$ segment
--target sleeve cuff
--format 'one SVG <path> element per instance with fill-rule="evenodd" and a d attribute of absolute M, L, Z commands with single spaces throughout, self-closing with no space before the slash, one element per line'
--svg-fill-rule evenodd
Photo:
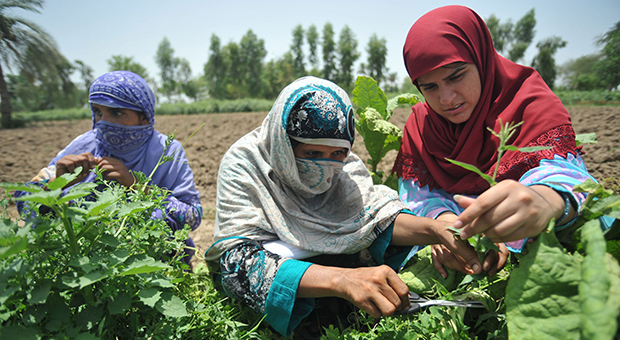
<path fill-rule="evenodd" d="M 305 272 L 312 263 L 290 259 L 281 264 L 275 277 L 268 294 L 265 305 L 265 321 L 271 325 L 274 329 L 284 336 L 289 337 L 293 331 L 308 314 L 313 310 L 314 304 L 314 299 L 310 298 L 297 298 L 296 296 L 300 281 Z"/>

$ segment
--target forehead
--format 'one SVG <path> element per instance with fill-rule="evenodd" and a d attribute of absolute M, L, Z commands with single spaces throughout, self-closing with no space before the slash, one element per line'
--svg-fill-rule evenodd
<path fill-rule="evenodd" d="M 450 75 L 460 70 L 474 66 L 474 64 L 468 63 L 456 62 L 458 63 L 453 63 L 439 67 L 424 74 L 417 78 L 417 82 L 420 84 L 434 82 L 441 80 Z"/>
<path fill-rule="evenodd" d="M 338 147 L 323 145 L 318 145 L 302 143 L 297 146 L 297 150 L 302 151 L 317 151 L 330 153 L 339 150 L 349 150 L 346 148 L 342 147 Z"/>

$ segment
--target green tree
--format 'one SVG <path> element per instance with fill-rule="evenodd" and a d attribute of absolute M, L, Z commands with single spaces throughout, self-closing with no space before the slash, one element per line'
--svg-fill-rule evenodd
<path fill-rule="evenodd" d="M 513 25 L 509 19 L 507 23 L 501 24 L 499 19 L 492 13 L 489 18 L 485 22 L 488 28 L 494 43 L 494 46 L 498 53 L 503 53 L 505 45 L 511 40 L 512 35 Z"/>
<path fill-rule="evenodd" d="M 230 42 L 223 48 L 222 53 L 224 57 L 227 73 L 226 78 L 226 99 L 232 99 L 241 98 L 246 95 L 244 88 L 243 90 L 244 68 L 242 61 L 241 50 L 238 44 L 234 42 Z"/>
<path fill-rule="evenodd" d="M 269 99 L 275 99 L 281 90 L 296 79 L 293 72 L 294 59 L 289 50 L 284 55 L 284 56 L 277 60 L 272 60 L 266 63 L 263 72 L 262 80 L 264 86 L 263 97 Z"/>
<path fill-rule="evenodd" d="M 222 99 L 226 97 L 226 77 L 227 71 L 225 63 L 225 58 L 221 49 L 219 37 L 214 34 L 211 37 L 211 41 L 209 51 L 210 51 L 208 60 L 204 67 L 204 76 L 206 80 L 208 92 L 212 98 Z"/>
<path fill-rule="evenodd" d="M 75 60 L 74 63 L 78 72 L 79 72 L 82 82 L 83 88 L 87 91 L 89 90 L 90 86 L 94 80 L 93 70 L 90 66 L 86 65 L 83 61 L 79 60 Z"/>
<path fill-rule="evenodd" d="M 165 36 L 159 45 L 156 53 L 155 60 L 160 70 L 161 85 L 160 90 L 170 101 L 173 95 L 177 93 L 177 84 L 175 80 L 175 72 L 178 65 L 178 61 L 174 56 L 174 50 L 169 41 Z"/>
<path fill-rule="evenodd" d="M 563 77 L 565 86 L 571 90 L 588 91 L 600 88 L 605 88 L 605 84 L 598 73 L 597 73 L 599 62 L 602 58 L 602 54 L 598 53 L 587 55 L 566 62 L 560 69 L 560 73 Z"/>
<path fill-rule="evenodd" d="M 310 74 L 320 76 L 319 63 L 318 51 L 317 50 L 319 43 L 319 34 L 316 27 L 313 23 L 306 31 L 306 37 L 308 44 L 309 49 L 308 58 L 309 64 L 311 68 Z"/>
<path fill-rule="evenodd" d="M 121 55 L 113 55 L 107 60 L 108 66 L 108 71 L 115 71 L 119 70 L 132 72 L 140 76 L 144 79 L 148 81 L 149 77 L 147 69 L 143 66 L 134 60 L 133 57 L 128 57 Z"/>
<path fill-rule="evenodd" d="M 294 28 L 293 33 L 293 40 L 290 49 L 294 59 L 294 71 L 295 77 L 300 77 L 306 75 L 303 49 L 304 37 L 304 31 L 301 25 L 299 25 Z"/>
<path fill-rule="evenodd" d="M 258 38 L 252 30 L 249 30 L 242 38 L 240 43 L 241 57 L 244 76 L 243 76 L 246 94 L 250 97 L 255 98 L 260 97 L 262 90 L 262 82 L 261 78 L 263 69 L 264 59 L 267 53 L 264 44 L 264 40 Z"/>
<path fill-rule="evenodd" d="M 352 30 L 346 24 L 340 34 L 338 45 L 338 53 L 340 66 L 337 79 L 340 86 L 347 91 L 352 91 L 354 81 L 353 76 L 353 65 L 358 59 L 360 55 L 357 49 L 358 43 Z"/>
<path fill-rule="evenodd" d="M 536 25 L 535 12 L 534 8 L 532 8 L 515 24 L 513 33 L 512 34 L 512 43 L 511 49 L 509 52 L 509 59 L 515 62 L 517 62 L 522 59 L 525 54 L 525 52 L 531 43 L 535 34 L 534 26 Z"/>
<path fill-rule="evenodd" d="M 505 23 L 502 24 L 498 18 L 493 13 L 485 22 L 493 40 L 494 46 L 498 53 L 503 55 L 507 54 L 509 59 L 515 62 L 519 62 L 525 54 L 525 52 L 530 45 L 535 34 L 535 29 L 536 21 L 534 8 L 530 9 L 516 24 L 512 24 L 510 19 Z"/>
<path fill-rule="evenodd" d="M 537 70 L 545 82 L 553 90 L 557 72 L 554 56 L 558 49 L 566 46 L 566 42 L 559 37 L 553 36 L 537 43 L 538 53 L 534 58 L 531 66 Z"/>
<path fill-rule="evenodd" d="M 368 75 L 374 79 L 378 83 L 379 87 L 385 79 L 388 72 L 388 68 L 386 67 L 387 49 L 387 43 L 385 38 L 379 39 L 375 33 L 370 38 L 366 50 L 368 54 L 367 62 L 366 66 Z"/>
<path fill-rule="evenodd" d="M 328 22 L 324 26 L 323 30 L 322 49 L 323 68 L 322 77 L 325 79 L 333 81 L 336 80 L 337 74 L 336 69 L 335 56 L 336 50 L 336 46 L 334 38 L 334 32 L 332 24 Z"/>
<path fill-rule="evenodd" d="M 620 85 L 620 21 L 619 21 L 596 42 L 600 45 L 604 45 L 602 52 L 603 57 L 598 65 L 599 69 L 599 73 L 602 79 L 606 83 L 609 90 L 614 89 Z"/>
<path fill-rule="evenodd" d="M 63 67 L 69 62 L 60 54 L 53 38 L 36 24 L 28 20 L 12 15 L 10 11 L 17 9 L 40 13 L 44 0 L 5 0 L 0 2 L 0 110 L 1 116 L 0 125 L 5 128 L 12 127 L 12 113 L 11 98 L 5 77 L 6 70 L 18 69 L 20 74 L 24 76 L 28 81 L 33 81 L 38 78 L 43 80 L 48 79 L 54 79 L 56 83 L 68 89 L 70 81 L 67 72 L 71 69 Z"/>

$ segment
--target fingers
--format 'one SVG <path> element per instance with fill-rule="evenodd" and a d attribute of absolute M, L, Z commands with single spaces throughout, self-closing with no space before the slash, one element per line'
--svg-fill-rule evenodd
<path fill-rule="evenodd" d="M 349 269 L 344 270 L 342 275 L 343 279 L 343 297 L 350 301 L 359 308 L 367 312 L 375 318 L 391 315 L 399 308 L 409 308 L 408 288 L 393 269 L 385 265 L 377 267 L 373 267 Z"/>
<path fill-rule="evenodd" d="M 444 228 L 437 231 L 437 235 L 442 244 L 458 259 L 464 264 L 465 271 L 458 269 L 456 265 L 453 269 L 462 271 L 469 274 L 475 273 L 479 274 L 483 271 L 477 254 L 467 241 L 457 240 L 449 229 Z"/>
<path fill-rule="evenodd" d="M 67 155 L 58 160 L 56 164 L 56 177 L 61 176 L 66 173 L 73 173 L 77 167 L 82 167 L 82 171 L 79 176 L 84 178 L 88 173 L 88 171 L 94 167 L 96 163 L 96 158 L 90 153 L 84 153 L 77 155 Z"/>
<path fill-rule="evenodd" d="M 443 245 L 431 245 L 431 256 L 433 263 L 433 265 L 442 276 L 444 279 L 447 278 L 448 274 L 444 267 L 459 271 L 468 274 L 472 274 L 475 272 L 469 267 L 468 267 L 463 259 L 457 257 L 452 253 Z"/>
<path fill-rule="evenodd" d="M 498 243 L 500 244 L 495 244 L 500 248 L 500 252 L 493 250 L 489 251 L 489 253 L 485 259 L 483 264 L 483 268 L 487 273 L 490 278 L 498 273 L 504 266 L 507 260 L 508 254 L 508 250 L 503 243 Z"/>

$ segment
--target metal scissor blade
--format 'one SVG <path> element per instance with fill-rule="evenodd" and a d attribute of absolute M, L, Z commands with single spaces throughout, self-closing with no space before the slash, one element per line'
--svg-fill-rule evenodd
<path fill-rule="evenodd" d="M 420 307 L 437 306 L 451 306 L 460 307 L 481 308 L 485 308 L 484 304 L 480 301 L 459 301 L 437 300 L 427 300 L 429 301 L 419 302 Z"/>

